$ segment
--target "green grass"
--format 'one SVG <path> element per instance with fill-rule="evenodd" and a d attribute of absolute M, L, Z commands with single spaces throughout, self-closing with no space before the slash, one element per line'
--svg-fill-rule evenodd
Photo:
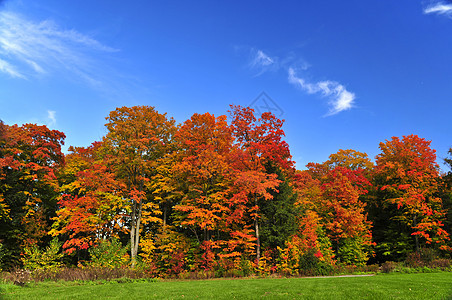
<path fill-rule="evenodd" d="M 368 277 L 314 278 L 276 278 L 254 279 L 224 279 L 189 281 L 169 281 L 114 283 L 99 283 L 49 282 L 30 284 L 24 287 L 15 286 L 10 284 L 0 284 L 2 299 L 123 299 L 256 299 L 260 298 L 273 299 L 415 299 L 452 299 L 452 273 L 444 272 L 440 273 L 400 274 L 391 274 Z"/>

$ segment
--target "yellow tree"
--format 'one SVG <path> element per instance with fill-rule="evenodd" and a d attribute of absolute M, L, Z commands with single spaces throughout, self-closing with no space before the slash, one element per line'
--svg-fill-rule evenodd
<path fill-rule="evenodd" d="M 328 166 L 329 169 L 333 169 L 336 167 L 341 167 L 346 168 L 352 170 L 356 170 L 360 168 L 364 170 L 372 170 L 374 166 L 366 153 L 361 152 L 351 149 L 347 149 L 345 150 L 341 149 L 336 153 L 330 155 L 328 160 L 323 163 Z"/>
<path fill-rule="evenodd" d="M 66 235 L 67 238 L 62 248 L 68 253 L 80 250 L 86 249 L 99 242 L 110 237 L 115 236 L 122 230 L 124 199 L 123 194 L 124 184 L 115 179 L 115 175 L 110 168 L 106 166 L 100 152 L 103 143 L 97 142 L 88 147 L 69 147 L 71 153 L 66 156 L 66 166 L 60 174 L 60 180 L 63 184 L 60 188 L 59 205 L 50 234 L 55 235 Z"/>
<path fill-rule="evenodd" d="M 156 170 L 169 147 L 175 130 L 174 120 L 167 118 L 166 114 L 161 114 L 152 106 L 119 107 L 108 115 L 106 125 L 108 132 L 103 141 L 105 149 L 106 156 L 118 178 L 122 180 L 126 186 L 126 191 L 128 202 L 127 206 L 130 236 L 132 266 L 135 266 L 140 237 L 140 225 L 144 222 L 162 222 L 158 216 L 161 212 L 157 204 L 152 201 L 152 192 L 148 188 L 152 186 L 151 180 L 156 174 Z"/>

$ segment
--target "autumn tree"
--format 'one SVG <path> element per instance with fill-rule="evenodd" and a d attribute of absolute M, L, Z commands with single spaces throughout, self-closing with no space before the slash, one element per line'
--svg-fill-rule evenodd
<path fill-rule="evenodd" d="M 366 204 L 360 200 L 360 196 L 366 194 L 370 183 L 363 174 L 363 169 L 352 170 L 338 166 L 328 172 L 326 176 L 322 178 L 321 182 L 322 198 L 319 213 L 325 225 L 326 232 L 333 244 L 333 248 L 339 261 L 349 264 L 365 264 L 371 253 L 372 240 L 371 227 L 371 222 L 367 219 Z"/>
<path fill-rule="evenodd" d="M 66 165 L 60 174 L 61 185 L 60 190 L 61 194 L 58 198 L 59 209 L 50 233 L 56 236 L 61 236 L 65 238 L 63 248 L 68 254 L 76 251 L 87 250 L 92 246 L 112 237 L 116 237 L 123 230 L 124 204 L 124 184 L 116 179 L 114 172 L 107 166 L 101 152 L 103 143 L 96 142 L 88 147 L 69 147 L 71 153 L 66 156 Z"/>
<path fill-rule="evenodd" d="M 182 194 L 180 202 L 174 209 L 178 212 L 179 224 L 190 228 L 200 242 L 211 240 L 215 235 L 215 239 L 219 239 L 218 232 L 226 232 L 226 216 L 230 211 L 227 205 L 228 190 L 231 179 L 231 168 L 229 162 L 233 138 L 225 116 L 216 117 L 208 113 L 201 114 L 195 114 L 181 126 L 175 136 L 179 148 L 177 163 L 174 167 L 174 171 L 177 175 Z"/>
<path fill-rule="evenodd" d="M 6 126 L 3 122 L 4 121 L 0 120 L 0 180 L 4 180 L 6 170 L 7 166 L 7 161 L 3 159 L 6 154 L 7 143 L 6 136 L 7 127 Z M 0 220 L 3 219 L 9 219 L 9 211 L 5 202 L 4 196 L 2 192 L 4 192 L 5 187 L 1 186 L 0 187 Z"/>
<path fill-rule="evenodd" d="M 56 173 L 64 163 L 64 156 L 60 149 L 64 142 L 65 134 L 56 130 L 50 130 L 46 127 L 33 124 L 15 125 L 10 126 L 2 124 L 2 138 L 0 142 L 0 196 L 2 209 L 4 216 L 0 221 L 0 238 L 15 258 L 23 247 L 30 246 L 37 243 L 42 244 L 48 239 L 47 234 L 52 218 L 55 212 L 58 184 Z"/>
<path fill-rule="evenodd" d="M 301 239 L 300 250 L 304 252 L 309 249 L 313 249 L 321 252 L 324 256 L 327 250 L 322 247 L 320 240 L 321 239 L 320 234 L 323 238 L 327 238 L 323 231 L 325 231 L 319 215 L 322 196 L 321 184 L 320 180 L 313 178 L 309 170 L 297 171 L 294 177 L 293 185 L 294 189 L 297 194 L 297 198 L 295 205 L 300 212 L 297 219 L 297 237 Z"/>
<path fill-rule="evenodd" d="M 330 155 L 328 160 L 323 163 L 329 168 L 327 169 L 333 169 L 337 167 L 341 167 L 353 170 L 363 169 L 364 170 L 373 170 L 374 165 L 366 153 L 361 152 L 351 149 L 347 149 L 345 150 L 341 149 L 335 153 Z"/>
<path fill-rule="evenodd" d="M 324 220 L 321 215 L 323 211 L 323 204 L 322 185 L 319 179 L 315 178 L 311 175 L 310 170 L 301 171 L 297 170 L 292 178 L 292 187 L 297 196 L 294 205 L 297 211 L 297 227 L 295 233 L 287 239 L 283 247 L 277 247 L 279 254 L 279 260 L 277 266 L 279 271 L 290 274 L 298 274 L 305 271 L 303 261 L 319 260 L 326 264 L 330 264 L 334 263 L 334 255 L 330 238 L 326 235 L 326 225 Z"/>
<path fill-rule="evenodd" d="M 124 196 L 128 199 L 127 209 L 130 234 L 131 253 L 132 265 L 135 266 L 140 237 L 140 225 L 144 222 L 161 222 L 161 212 L 150 189 L 152 179 L 156 174 L 156 170 L 168 150 L 175 130 L 173 119 L 168 119 L 166 114 L 161 114 L 153 107 L 147 106 L 120 107 L 108 114 L 106 125 L 108 132 L 103 141 L 107 158 L 118 179 L 122 180 L 126 187 L 126 192 Z"/>
<path fill-rule="evenodd" d="M 435 150 L 430 148 L 430 142 L 415 135 L 409 135 L 401 138 L 395 137 L 380 144 L 381 153 L 376 158 L 375 184 L 378 188 L 378 211 L 374 214 L 376 226 L 375 234 L 379 252 L 381 256 L 391 259 L 399 259 L 412 250 L 418 251 L 420 247 L 430 245 L 443 250 L 450 249 L 445 245 L 450 236 L 443 228 L 444 211 L 441 198 L 437 196 L 439 184 L 439 168 L 436 162 Z"/>
<path fill-rule="evenodd" d="M 240 192 L 235 195 L 235 199 L 248 199 L 250 213 L 253 220 L 256 240 L 256 256 L 258 263 L 261 255 L 260 218 L 261 214 L 258 202 L 261 199 L 270 200 L 273 196 L 267 192 L 276 189 L 279 183 L 277 179 L 277 174 L 267 174 L 264 164 L 272 162 L 283 170 L 287 170 L 292 167 L 292 163 L 288 144 L 283 140 L 284 132 L 282 129 L 283 121 L 277 118 L 272 114 L 268 112 L 263 113 L 258 120 L 254 115 L 254 109 L 247 107 L 235 106 L 231 106 L 231 124 L 236 144 L 239 150 L 235 154 L 234 162 L 234 167 L 238 172 Z"/>

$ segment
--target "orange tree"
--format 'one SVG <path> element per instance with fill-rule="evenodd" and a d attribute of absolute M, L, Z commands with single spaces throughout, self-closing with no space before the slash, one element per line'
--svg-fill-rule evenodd
<path fill-rule="evenodd" d="M 33 124 L 16 125 L 10 126 L 2 124 L 0 146 L 0 205 L 3 216 L 0 220 L 0 239 L 11 255 L 10 261 L 18 260 L 18 254 L 26 247 L 37 244 L 43 245 L 51 240 L 47 235 L 56 204 L 58 185 L 56 174 L 64 163 L 64 156 L 60 149 L 64 142 L 65 135 L 61 132 L 49 129 L 45 126 L 40 126 Z"/>
<path fill-rule="evenodd" d="M 334 154 L 330 155 L 328 160 L 321 164 L 311 162 L 307 166 L 309 171 L 299 173 L 296 182 L 300 197 L 298 203 L 304 212 L 303 216 L 300 221 L 304 234 L 310 242 L 310 247 L 315 249 L 322 245 L 321 252 L 326 254 L 326 259 L 332 255 L 326 246 L 331 245 L 337 260 L 347 264 L 365 264 L 372 253 L 372 244 L 371 223 L 368 219 L 366 198 L 362 197 L 367 194 L 371 185 L 369 181 L 370 175 L 373 165 L 365 153 L 349 149 L 350 150 L 340 150 Z M 317 228 L 316 231 L 306 229 L 310 228 Z"/>
<path fill-rule="evenodd" d="M 367 193 L 367 187 L 371 184 L 363 175 L 362 169 L 352 170 L 341 167 L 335 167 L 326 174 L 321 180 L 323 183 L 321 187 L 322 195 L 321 204 L 319 213 L 322 218 L 325 225 L 326 232 L 332 243 L 338 260 L 343 263 L 361 265 L 366 263 L 371 253 L 372 240 L 371 227 L 371 222 L 367 219 L 366 204 L 360 200 L 360 196 Z"/>
<path fill-rule="evenodd" d="M 253 221 L 256 244 L 256 258 L 258 263 L 261 255 L 260 219 L 262 214 L 259 204 L 260 199 L 270 200 L 274 197 L 269 193 L 272 189 L 276 191 L 280 182 L 277 178 L 277 174 L 268 174 L 265 167 L 267 164 L 272 163 L 279 167 L 284 171 L 292 169 L 292 163 L 288 144 L 283 140 L 284 134 L 282 127 L 284 121 L 277 118 L 272 114 L 268 112 L 263 113 L 258 120 L 254 115 L 254 110 L 248 107 L 235 106 L 231 106 L 231 124 L 237 150 L 234 154 L 233 163 L 233 167 L 237 174 L 236 186 L 238 187 L 238 192 L 234 195 L 233 200 L 238 204 L 247 204 L 247 211 Z"/>
<path fill-rule="evenodd" d="M 175 162 L 172 169 L 173 181 L 172 185 L 177 187 L 179 198 L 178 204 L 174 206 L 174 225 L 181 226 L 187 236 L 194 239 L 204 252 L 202 261 L 202 265 L 206 268 L 212 268 L 207 258 L 214 248 L 219 249 L 229 234 L 228 218 L 231 214 L 231 209 L 228 205 L 229 191 L 231 183 L 230 151 L 233 146 L 233 137 L 225 116 L 216 117 L 208 112 L 204 114 L 195 114 L 181 125 L 175 135 L 175 142 L 177 150 L 173 156 Z"/>
<path fill-rule="evenodd" d="M 106 127 L 108 131 L 103 140 L 103 145 L 105 157 L 118 179 L 122 181 L 126 188 L 123 195 L 127 200 L 126 208 L 127 214 L 126 219 L 130 237 L 132 266 L 135 266 L 140 237 L 140 227 L 143 223 L 161 223 L 161 213 L 158 203 L 154 198 L 152 188 L 152 181 L 157 172 L 157 168 L 170 147 L 175 128 L 173 119 L 168 119 L 166 114 L 161 114 L 153 107 L 147 106 L 120 107 L 108 114 Z"/>
<path fill-rule="evenodd" d="M 115 175 L 105 163 L 100 152 L 103 143 L 95 142 L 89 147 L 69 147 L 71 153 L 66 156 L 66 165 L 60 174 L 61 183 L 57 214 L 50 233 L 55 236 L 62 236 L 65 240 L 63 247 L 67 253 L 77 252 L 79 258 L 81 250 L 86 256 L 87 249 L 101 241 L 117 235 L 122 231 L 124 198 L 122 194 L 125 186 L 120 181 L 116 180 Z"/>
<path fill-rule="evenodd" d="M 438 197 L 439 185 L 439 168 L 436 162 L 435 150 L 430 148 L 430 142 L 415 135 L 409 135 L 401 138 L 395 137 L 380 144 L 381 153 L 376 158 L 376 166 L 374 180 L 377 187 L 377 202 L 374 214 L 375 231 L 378 253 L 382 260 L 387 259 L 401 259 L 408 253 L 414 250 L 418 251 L 421 246 L 437 248 L 448 252 L 450 248 L 446 245 L 450 235 L 443 229 L 443 221 L 445 213 L 442 206 L 442 199 Z"/>

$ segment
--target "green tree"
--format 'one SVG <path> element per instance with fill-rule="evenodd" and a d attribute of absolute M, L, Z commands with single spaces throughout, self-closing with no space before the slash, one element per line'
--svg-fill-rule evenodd
<path fill-rule="evenodd" d="M 296 231 L 298 226 L 297 219 L 299 212 L 295 204 L 297 197 L 285 176 L 279 167 L 269 162 L 266 166 L 266 171 L 270 174 L 277 174 L 277 179 L 281 181 L 277 189 L 279 191 L 271 190 L 269 191 L 273 198 L 271 201 L 260 200 L 259 203 L 260 209 L 262 213 L 261 222 L 261 231 L 262 247 L 265 249 L 275 249 L 278 247 L 283 248 L 286 242 Z"/>
<path fill-rule="evenodd" d="M 441 187 L 441 197 L 443 201 L 443 208 L 447 211 L 445 225 L 445 230 L 450 233 L 452 232 L 452 148 L 448 150 L 449 157 L 444 159 L 444 163 L 450 169 L 448 173 L 443 174 L 442 179 L 443 183 Z"/>

